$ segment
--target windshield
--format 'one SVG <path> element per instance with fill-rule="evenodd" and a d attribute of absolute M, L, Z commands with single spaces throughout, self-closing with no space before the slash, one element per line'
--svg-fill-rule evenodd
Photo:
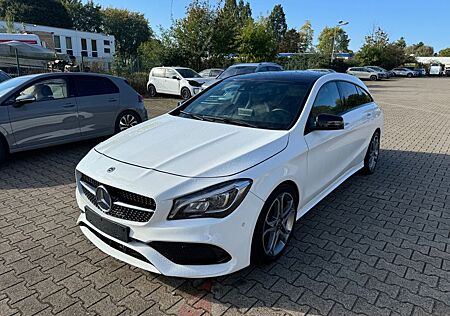
<path fill-rule="evenodd" d="M 249 80 L 236 78 L 224 81 L 207 90 L 196 98 L 174 111 L 172 114 L 187 118 L 218 122 L 220 123 L 231 124 L 264 129 L 287 130 L 294 124 L 302 109 L 310 89 L 311 84 L 288 81 L 262 80 Z"/>
<path fill-rule="evenodd" d="M 27 81 L 29 78 L 22 77 L 18 77 L 16 78 L 11 79 L 1 82 L 0 85 L 0 97 L 2 97 L 3 96 L 16 87 Z"/>
<path fill-rule="evenodd" d="M 176 69 L 177 72 L 184 78 L 201 78 L 201 77 L 198 73 L 191 69 L 186 69 L 182 68 L 184 69 Z"/>
<path fill-rule="evenodd" d="M 257 67 L 255 66 L 234 66 L 236 67 L 231 67 L 224 71 L 217 79 L 223 79 L 228 78 L 232 76 L 246 74 L 253 73 L 256 71 Z"/>

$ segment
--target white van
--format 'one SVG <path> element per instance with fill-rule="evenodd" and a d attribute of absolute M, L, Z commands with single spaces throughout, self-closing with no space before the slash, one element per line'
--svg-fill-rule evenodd
<path fill-rule="evenodd" d="M 443 74 L 443 65 L 441 64 L 435 63 L 430 65 L 429 75 L 440 76 Z"/>

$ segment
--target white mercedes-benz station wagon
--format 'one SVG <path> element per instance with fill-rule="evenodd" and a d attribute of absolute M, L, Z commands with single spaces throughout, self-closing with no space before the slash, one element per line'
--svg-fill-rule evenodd
<path fill-rule="evenodd" d="M 380 138 L 383 131 L 383 113 L 370 95 L 366 86 L 356 77 L 344 74 L 296 71 L 257 73 L 229 78 L 214 85 L 182 104 L 171 112 L 129 129 L 103 142 L 90 151 L 76 167 L 77 186 L 76 195 L 81 211 L 78 222 L 84 235 L 103 252 L 130 264 L 156 273 L 180 277 L 210 277 L 232 273 L 254 263 L 270 262 L 282 255 L 291 237 L 296 221 L 333 190 L 357 171 L 369 174 L 374 172 L 379 158 Z"/>

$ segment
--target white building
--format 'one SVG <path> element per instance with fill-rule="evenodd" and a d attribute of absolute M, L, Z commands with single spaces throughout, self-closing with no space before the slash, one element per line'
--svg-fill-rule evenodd
<path fill-rule="evenodd" d="M 41 45 L 54 50 L 55 52 L 74 56 L 79 64 L 82 60 L 86 63 L 101 63 L 104 68 L 109 68 L 115 53 L 115 39 L 113 35 L 108 35 L 97 33 L 85 32 L 69 29 L 37 25 L 32 24 L 14 23 L 14 28 L 17 33 L 30 33 L 38 35 L 41 40 Z M 5 32 L 8 28 L 5 21 L 0 21 L 0 32 Z"/>
<path fill-rule="evenodd" d="M 450 57 L 437 57 L 433 56 L 431 57 L 416 57 L 416 61 L 419 63 L 424 64 L 441 64 L 447 66 L 445 67 L 450 67 Z"/>

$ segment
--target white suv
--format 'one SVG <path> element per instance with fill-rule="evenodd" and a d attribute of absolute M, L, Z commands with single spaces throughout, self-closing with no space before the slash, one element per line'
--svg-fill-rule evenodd
<path fill-rule="evenodd" d="M 347 70 L 347 73 L 357 77 L 358 78 L 363 80 L 365 79 L 369 79 L 372 81 L 380 80 L 383 76 L 380 72 L 374 70 L 366 67 L 352 67 Z"/>
<path fill-rule="evenodd" d="M 190 68 L 178 67 L 155 67 L 150 71 L 149 78 L 147 85 L 147 89 L 151 97 L 153 97 L 160 93 L 182 96 L 181 97 L 185 100 L 189 99 L 192 96 L 200 92 L 200 88 L 208 79 L 203 78 L 196 72 Z"/>

